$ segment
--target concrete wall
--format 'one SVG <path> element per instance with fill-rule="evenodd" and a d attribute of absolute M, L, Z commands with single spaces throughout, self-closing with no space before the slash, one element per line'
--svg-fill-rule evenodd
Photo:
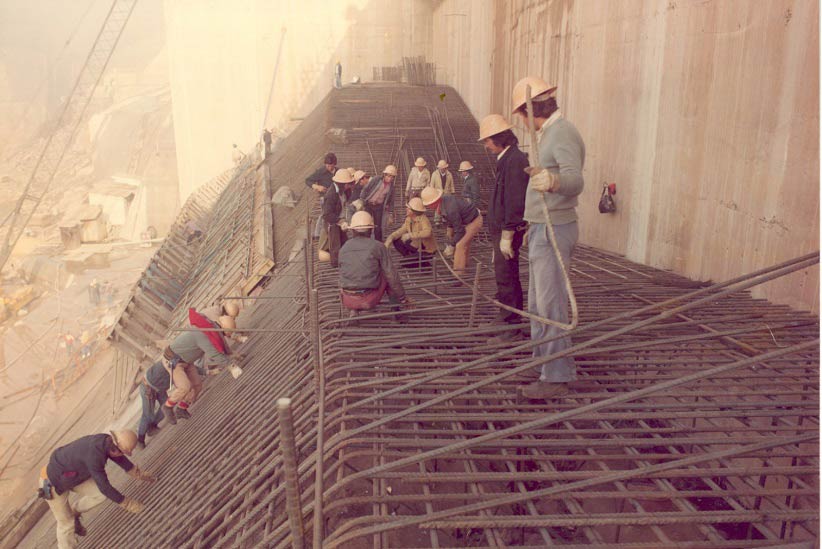
<path fill-rule="evenodd" d="M 302 0 L 298 2 L 287 0 L 165 0 L 166 24 L 182 202 L 197 187 L 231 165 L 231 147 L 234 142 L 247 153 L 259 140 L 263 126 L 286 131 L 294 126 L 293 119 L 305 116 L 327 93 L 332 86 L 333 68 L 338 58 L 343 66 L 343 82 L 355 75 L 370 81 L 373 66 L 399 64 L 403 56 L 431 54 L 431 3 L 427 0 Z M 268 98 L 282 40 L 282 48 L 270 103 Z"/>
<path fill-rule="evenodd" d="M 515 81 L 527 74 L 537 74 L 557 84 L 560 108 L 579 128 L 587 145 L 586 188 L 580 200 L 582 242 L 624 254 L 631 259 L 699 279 L 724 280 L 819 248 L 819 70 L 818 3 L 814 0 L 596 1 L 502 0 L 443 0 L 434 10 L 435 59 L 448 84 L 455 85 L 478 118 L 493 111 L 509 115 L 510 91 Z M 762 286 L 756 294 L 797 307 L 818 311 L 819 280 L 818 267 Z M 618 214 L 601 216 L 596 208 L 602 182 L 617 182 Z"/>

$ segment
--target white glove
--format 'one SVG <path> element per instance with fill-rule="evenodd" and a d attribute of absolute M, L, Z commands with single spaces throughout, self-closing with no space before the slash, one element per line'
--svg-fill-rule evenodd
<path fill-rule="evenodd" d="M 412 235 L 410 233 L 406 233 L 402 235 L 401 239 L 403 242 L 407 242 L 411 240 L 412 239 Z"/>
<path fill-rule="evenodd" d="M 125 498 L 119 505 L 129 513 L 138 514 L 144 509 L 144 504 L 128 497 Z"/>
<path fill-rule="evenodd" d="M 542 168 L 526 168 L 526 172 L 530 174 L 529 188 L 530 188 L 538 192 L 556 192 L 559 188 L 559 175 Z"/>
<path fill-rule="evenodd" d="M 505 259 L 510 260 L 514 258 L 514 252 L 512 244 L 514 233 L 514 231 L 508 230 L 504 230 L 501 237 L 499 247 L 501 252 Z"/>
<path fill-rule="evenodd" d="M 346 231 L 350 228 L 349 227 L 348 223 L 344 220 L 340 220 L 337 224 L 340 228 L 342 231 Z"/>
<path fill-rule="evenodd" d="M 358 199 L 354 201 L 350 204 L 355 208 L 356 211 L 361 211 L 364 209 L 365 205 L 364 201 L 362 199 Z"/>
<path fill-rule="evenodd" d="M 242 369 L 234 364 L 232 364 L 229 368 L 229 370 L 233 378 L 236 379 L 240 377 L 241 374 L 242 376 L 243 371 Z"/>
<path fill-rule="evenodd" d="M 444 256 L 449 258 L 453 256 L 454 254 L 454 246 L 450 245 L 447 245 L 443 252 Z"/>

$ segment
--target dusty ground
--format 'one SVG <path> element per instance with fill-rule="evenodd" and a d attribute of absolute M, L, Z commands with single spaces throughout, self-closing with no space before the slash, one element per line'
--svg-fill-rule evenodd
<path fill-rule="evenodd" d="M 0 367 L 0 521 L 31 498 L 39 470 L 54 448 L 86 434 L 103 431 L 118 421 L 114 416 L 115 377 L 112 371 L 114 352 L 105 341 L 106 327 L 113 323 L 130 290 L 156 249 L 135 247 L 112 254 L 110 268 L 61 275 L 61 290 L 42 288 L 47 292 L 28 306 L 26 315 L 3 323 L 0 338 L 5 365 Z M 71 360 L 66 350 L 59 345 L 59 335 L 69 331 L 78 339 L 74 349 L 79 348 L 80 333 L 98 334 L 90 359 L 83 361 Z M 92 306 L 88 296 L 88 284 L 94 278 L 111 281 L 116 289 L 112 305 Z M 50 382 L 51 375 L 68 366 L 68 375 Z"/>

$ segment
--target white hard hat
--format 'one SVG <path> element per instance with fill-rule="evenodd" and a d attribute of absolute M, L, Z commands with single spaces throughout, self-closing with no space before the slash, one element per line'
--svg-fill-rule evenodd
<path fill-rule="evenodd" d="M 374 223 L 373 218 L 369 212 L 365 211 L 360 211 L 353 214 L 351 221 L 350 228 L 355 231 L 362 230 L 369 230 L 374 228 Z"/>
<path fill-rule="evenodd" d="M 427 165 L 427 163 L 423 157 L 419 157 L 415 160 L 414 165 L 417 167 L 423 167 Z"/>
<path fill-rule="evenodd" d="M 111 431 L 110 433 L 113 439 L 115 445 L 121 452 L 127 456 L 131 456 L 132 453 L 137 444 L 138 438 L 136 433 L 131 430 L 119 430 L 117 431 Z"/>
<path fill-rule="evenodd" d="M 478 141 L 482 141 L 487 138 L 513 128 L 513 126 L 499 114 L 490 114 L 483 118 L 479 126 L 479 137 Z"/>
<path fill-rule="evenodd" d="M 444 169 L 449 167 L 449 164 L 444 160 L 439 160 L 437 167 L 439 169 Z"/>
<path fill-rule="evenodd" d="M 425 207 L 426 206 L 431 205 L 441 198 L 442 194 L 442 190 L 433 187 L 427 186 L 422 189 L 420 197 Z"/>
<path fill-rule="evenodd" d="M 383 174 L 386 174 L 390 175 L 395 176 L 397 175 L 397 168 L 393 165 L 387 165 L 383 171 Z"/>
<path fill-rule="evenodd" d="M 218 322 L 221 328 L 225 329 L 229 329 L 231 330 L 236 329 L 236 323 L 233 316 L 224 315 L 219 317 Z"/>
<path fill-rule="evenodd" d="M 410 199 L 407 205 L 408 208 L 417 213 L 425 213 L 425 207 L 421 198 L 415 197 Z"/>
<path fill-rule="evenodd" d="M 468 161 L 461 161 L 458 171 L 462 172 L 470 170 L 474 168 L 472 164 Z"/>
<path fill-rule="evenodd" d="M 352 167 L 347 167 L 349 168 L 346 168 L 350 173 L 352 176 L 353 177 L 357 170 L 356 169 Z"/>
<path fill-rule="evenodd" d="M 557 86 L 549 84 L 539 77 L 527 76 L 516 83 L 512 92 L 512 113 L 514 113 L 519 109 L 526 104 L 526 86 L 530 85 L 531 89 L 531 98 L 537 101 L 544 100 L 553 95 L 557 88 Z M 538 97 L 544 95 L 544 97 Z"/>
<path fill-rule="evenodd" d="M 240 307 L 235 300 L 228 300 L 222 305 L 225 311 L 229 316 L 234 317 L 238 316 L 240 311 Z"/>
<path fill-rule="evenodd" d="M 354 181 L 352 173 L 346 168 L 342 168 L 337 170 L 332 179 L 336 183 L 350 183 Z"/>
<path fill-rule="evenodd" d="M 353 174 L 354 180 L 355 182 L 359 182 L 366 174 L 363 170 L 358 170 Z"/>

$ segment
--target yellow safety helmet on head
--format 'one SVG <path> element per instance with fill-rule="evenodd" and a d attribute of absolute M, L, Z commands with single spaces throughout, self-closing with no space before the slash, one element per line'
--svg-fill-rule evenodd
<path fill-rule="evenodd" d="M 512 92 L 512 113 L 516 113 L 520 108 L 526 105 L 526 86 L 531 85 L 531 98 L 536 101 L 545 101 L 555 93 L 557 86 L 549 84 L 539 77 L 527 76 L 516 83 Z"/>
<path fill-rule="evenodd" d="M 354 214 L 351 221 L 350 228 L 355 231 L 362 231 L 369 230 L 374 228 L 374 221 L 372 215 L 366 211 L 359 211 Z"/>
<path fill-rule="evenodd" d="M 113 439 L 114 444 L 121 452 L 127 456 L 131 456 L 132 453 L 137 444 L 138 438 L 136 433 L 131 430 L 119 430 L 117 431 L 111 431 L 110 433 Z"/>

